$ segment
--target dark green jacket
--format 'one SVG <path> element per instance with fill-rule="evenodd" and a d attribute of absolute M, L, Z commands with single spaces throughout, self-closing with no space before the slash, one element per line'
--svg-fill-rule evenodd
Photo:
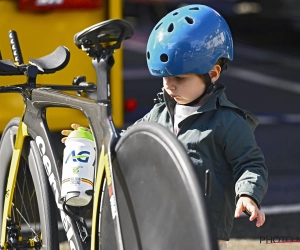
<path fill-rule="evenodd" d="M 229 240 L 232 228 L 236 201 L 241 194 L 245 194 L 251 196 L 259 206 L 267 190 L 267 177 L 268 173 L 265 163 L 263 153 L 257 145 L 254 135 L 254 130 L 258 124 L 258 119 L 252 114 L 239 108 L 227 100 L 226 96 L 224 92 L 226 86 L 216 83 L 214 92 L 204 104 L 193 114 L 184 120 L 179 125 L 180 130 L 177 136 L 184 146 L 194 165 L 202 187 L 204 186 L 205 171 L 208 169 L 212 172 L 212 182 L 211 195 L 209 199 L 209 204 L 214 228 L 218 239 Z M 163 125 L 173 132 L 173 122 L 175 102 L 166 92 L 160 95 L 160 103 L 156 104 L 150 112 L 137 122 L 146 121 L 153 121 Z"/>

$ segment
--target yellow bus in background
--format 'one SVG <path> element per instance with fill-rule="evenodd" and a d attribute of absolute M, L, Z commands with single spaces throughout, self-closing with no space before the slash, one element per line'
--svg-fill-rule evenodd
<path fill-rule="evenodd" d="M 86 76 L 87 81 L 96 83 L 96 79 L 91 58 L 86 55 L 74 45 L 73 38 L 76 33 L 92 25 L 108 19 L 122 19 L 122 0 L 11 0 L 9 1 L 0 1 L 0 49 L 3 61 L 9 59 L 13 60 L 11 49 L 8 37 L 9 30 L 14 30 L 17 32 L 23 57 L 24 63 L 28 63 L 28 58 L 39 58 L 51 53 L 60 45 L 66 46 L 70 50 L 71 58 L 68 66 L 64 69 L 53 74 L 47 75 L 39 75 L 37 78 L 37 83 L 42 84 L 72 84 L 73 78 L 77 76 Z M 122 50 L 120 49 L 115 52 L 115 64 L 111 73 L 111 90 L 114 122 L 117 128 L 123 126 L 123 88 L 122 71 L 123 65 L 122 54 Z M 58 131 L 62 129 L 68 129 L 71 123 L 75 122 L 87 126 L 87 120 L 80 111 L 63 108 L 47 108 L 47 115 L 48 125 L 52 131 Z M 23 105 L 22 97 L 18 94 L 0 94 L 0 135 L 9 120 L 14 117 L 22 115 Z M 0 76 L 0 86 L 19 83 L 24 83 L 26 80 L 25 76 Z"/>

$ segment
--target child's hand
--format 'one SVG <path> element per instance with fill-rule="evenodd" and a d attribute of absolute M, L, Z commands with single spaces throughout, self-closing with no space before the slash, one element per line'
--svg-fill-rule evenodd
<path fill-rule="evenodd" d="M 62 129 L 61 134 L 67 137 L 62 138 L 62 143 L 65 143 L 66 140 L 68 135 L 73 131 L 71 130 L 63 130 Z M 79 127 L 83 127 L 78 124 L 71 124 L 71 128 L 74 130 L 78 129 Z M 89 128 L 85 128 L 87 129 L 85 130 L 91 133 L 91 130 Z"/>
<path fill-rule="evenodd" d="M 250 197 L 242 194 L 237 203 L 235 213 L 235 218 L 237 218 L 241 215 L 243 211 L 247 210 L 247 212 L 251 215 L 249 219 L 250 221 L 254 221 L 252 220 L 257 219 L 256 225 L 257 227 L 261 227 L 264 224 L 265 220 L 265 213 L 260 210 L 259 209 L 254 201 Z"/>

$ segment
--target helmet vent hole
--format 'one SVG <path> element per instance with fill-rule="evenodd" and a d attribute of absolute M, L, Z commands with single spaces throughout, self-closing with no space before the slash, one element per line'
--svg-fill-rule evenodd
<path fill-rule="evenodd" d="M 154 29 L 156 30 L 163 24 L 161 23 Z"/>
<path fill-rule="evenodd" d="M 147 55 L 148 60 L 150 60 L 150 52 L 148 50 Z"/>
<path fill-rule="evenodd" d="M 173 23 L 171 23 L 168 28 L 168 32 L 172 32 L 174 30 L 174 26 Z"/>
<path fill-rule="evenodd" d="M 174 12 L 176 13 L 173 13 L 173 17 L 174 16 L 178 15 L 178 12 Z"/>
<path fill-rule="evenodd" d="M 161 54 L 160 59 L 162 62 L 167 62 L 168 60 L 168 55 L 166 54 Z"/>
<path fill-rule="evenodd" d="M 194 20 L 193 19 L 189 17 L 185 17 L 185 21 L 186 19 L 187 23 L 192 24 L 194 23 Z"/>
<path fill-rule="evenodd" d="M 199 10 L 199 7 L 193 7 L 188 10 Z"/>

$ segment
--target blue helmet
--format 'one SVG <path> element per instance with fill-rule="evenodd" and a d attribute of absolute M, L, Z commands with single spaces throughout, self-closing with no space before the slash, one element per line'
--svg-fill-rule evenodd
<path fill-rule="evenodd" d="M 205 74 L 209 72 L 220 58 L 224 58 L 228 60 L 233 60 L 233 44 L 231 32 L 227 23 L 221 15 L 211 8 L 203 5 L 195 4 L 179 8 L 171 12 L 159 21 L 152 31 L 148 40 L 146 57 L 149 70 L 152 75 L 163 77 L 192 73 L 201 74 Z"/>

